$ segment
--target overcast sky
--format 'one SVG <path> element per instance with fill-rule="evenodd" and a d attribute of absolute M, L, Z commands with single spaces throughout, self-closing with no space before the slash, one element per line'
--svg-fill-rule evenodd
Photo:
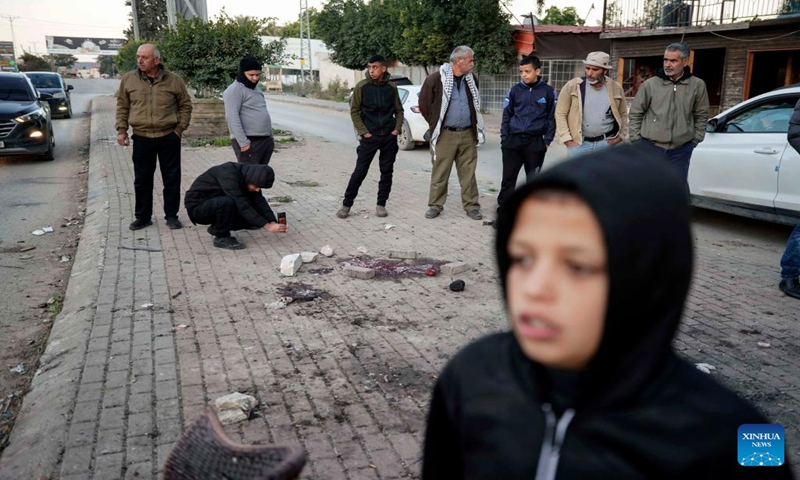
<path fill-rule="evenodd" d="M 12 33 L 8 16 L 18 17 L 13 22 L 14 37 L 17 43 L 17 53 L 21 54 L 23 50 L 42 55 L 46 53 L 45 36 L 73 36 L 123 38 L 123 30 L 129 26 L 128 14 L 131 7 L 125 7 L 123 0 L 0 0 L 0 32 L 0 40 L 12 41 Z M 216 16 L 224 5 L 229 16 L 246 15 L 261 17 L 278 17 L 278 25 L 295 20 L 299 12 L 300 0 L 271 0 L 256 2 L 249 0 L 206 0 L 210 18 Z M 587 25 L 595 25 L 602 15 L 602 0 L 546 0 L 546 6 L 575 6 L 580 16 L 586 16 L 592 4 L 596 5 L 588 17 Z M 535 9 L 535 0 L 504 1 L 521 22 L 521 15 Z M 321 0 L 306 0 L 309 7 L 321 8 L 325 2 Z M 94 57 L 80 57 L 85 61 Z"/>

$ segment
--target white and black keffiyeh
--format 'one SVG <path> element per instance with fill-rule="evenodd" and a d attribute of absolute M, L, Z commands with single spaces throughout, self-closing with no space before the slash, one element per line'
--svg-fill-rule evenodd
<path fill-rule="evenodd" d="M 444 63 L 440 68 L 441 79 L 443 88 L 441 109 L 436 127 L 431 135 L 430 146 L 434 154 L 435 160 L 435 146 L 442 129 L 444 119 L 448 109 L 453 87 L 454 77 L 451 63 Z M 484 125 L 480 108 L 480 100 L 479 93 L 474 81 L 471 71 L 463 76 L 471 93 L 476 114 L 478 145 L 485 143 Z"/>

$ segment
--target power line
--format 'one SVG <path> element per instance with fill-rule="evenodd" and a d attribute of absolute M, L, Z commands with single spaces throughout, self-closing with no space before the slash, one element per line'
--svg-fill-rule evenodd
<path fill-rule="evenodd" d="M 44 20 L 27 17 L 18 16 L 14 16 L 13 19 L 18 19 L 37 22 L 44 23 L 56 24 L 73 26 L 80 27 L 100 28 L 108 30 L 111 29 L 116 29 L 117 27 L 105 25 L 106 26 L 96 25 L 80 24 L 54 21 Z M 8 18 L 11 16 L 3 14 L 1 14 L 4 18 Z M 127 25 L 122 27 L 118 27 L 121 29 L 127 28 Z"/>

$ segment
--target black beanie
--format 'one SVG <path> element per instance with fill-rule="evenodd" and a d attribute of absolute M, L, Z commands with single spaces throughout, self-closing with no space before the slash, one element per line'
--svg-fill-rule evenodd
<path fill-rule="evenodd" d="M 244 56 L 240 62 L 239 68 L 241 72 L 252 71 L 250 70 L 255 70 L 262 71 L 262 64 L 255 58 L 251 56 Z"/>
<path fill-rule="evenodd" d="M 261 188 L 271 188 L 274 182 L 274 172 L 272 168 L 266 165 L 256 164 L 236 164 L 239 165 L 245 182 Z"/>

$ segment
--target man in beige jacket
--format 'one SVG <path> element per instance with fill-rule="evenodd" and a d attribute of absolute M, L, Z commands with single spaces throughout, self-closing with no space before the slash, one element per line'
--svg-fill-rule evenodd
<path fill-rule="evenodd" d="M 168 228 L 175 229 L 183 228 L 177 216 L 179 210 L 181 170 L 180 160 L 182 132 L 189 126 L 192 109 L 191 99 L 182 78 L 163 67 L 158 49 L 153 44 L 143 44 L 137 50 L 137 69 L 126 74 L 122 79 L 118 90 L 116 115 L 117 143 L 122 146 L 129 145 L 128 128 L 132 126 L 135 202 L 135 220 L 128 226 L 133 231 L 152 225 L 154 175 L 158 159 L 162 176 L 165 217 Z"/>
<path fill-rule="evenodd" d="M 566 146 L 569 157 L 590 152 L 618 144 L 628 137 L 628 120 L 627 107 L 622 86 L 606 75 L 612 67 L 609 55 L 604 52 L 591 52 L 584 61 L 585 67 L 585 75 L 571 80 L 565 84 L 559 95 L 555 111 L 556 129 L 556 138 Z"/>

